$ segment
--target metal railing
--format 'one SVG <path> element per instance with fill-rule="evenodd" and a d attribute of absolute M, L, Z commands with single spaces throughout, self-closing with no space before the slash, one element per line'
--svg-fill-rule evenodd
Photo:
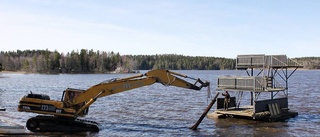
<path fill-rule="evenodd" d="M 302 65 L 286 57 L 288 56 L 284 55 L 270 55 L 258 54 L 256 55 L 238 55 L 237 58 L 237 68 L 242 67 L 252 66 L 265 67 L 301 67 Z"/>
<path fill-rule="evenodd" d="M 221 76 L 223 77 L 218 77 L 218 81 L 217 85 L 218 89 L 222 90 L 226 89 L 230 90 L 235 89 L 233 90 L 238 90 L 257 91 L 257 92 L 268 91 L 276 88 L 278 89 L 282 89 L 283 87 L 281 84 L 274 80 L 272 84 L 272 86 L 268 85 L 267 77 L 255 76 L 243 76 L 239 77 L 225 76 Z"/>
<path fill-rule="evenodd" d="M 219 77 L 218 79 L 218 83 L 217 85 L 219 89 L 238 89 L 258 91 L 263 91 L 265 87 L 265 85 L 262 79 L 262 77 L 252 77 L 248 76 L 244 77 L 230 77 L 226 76 L 228 77 Z"/>

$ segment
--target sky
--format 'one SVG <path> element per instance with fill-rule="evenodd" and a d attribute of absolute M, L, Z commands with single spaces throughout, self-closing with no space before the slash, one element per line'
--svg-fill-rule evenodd
<path fill-rule="evenodd" d="M 173 54 L 192 56 L 202 56 L 234 58 L 238 55 L 248 54 L 285 55 L 289 57 L 301 57 L 320 56 L 320 0 L 298 0 L 0 0 L 0 51 L 33 50 L 55 50 L 65 53 L 85 49 L 98 51 L 118 52 L 122 55 L 140 55 Z"/>

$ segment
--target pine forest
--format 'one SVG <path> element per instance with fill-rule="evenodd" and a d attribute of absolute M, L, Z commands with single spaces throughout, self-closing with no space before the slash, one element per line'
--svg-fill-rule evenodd
<path fill-rule="evenodd" d="M 167 69 L 174 70 L 216 70 L 235 69 L 235 59 L 215 57 L 188 56 L 172 54 L 154 55 L 121 55 L 118 53 L 102 51 L 98 51 L 83 49 L 66 53 L 59 53 L 58 51 L 40 50 L 34 50 L 0 51 L 0 64 L 3 71 L 24 71 L 28 73 L 47 73 L 51 74 L 58 73 L 111 73 L 116 71 L 119 72 L 132 72 L 135 70 Z"/>

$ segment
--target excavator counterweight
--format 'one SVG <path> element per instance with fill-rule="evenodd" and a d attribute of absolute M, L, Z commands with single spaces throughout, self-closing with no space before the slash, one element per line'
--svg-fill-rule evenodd
<path fill-rule="evenodd" d="M 35 94 L 31 93 L 21 98 L 20 103 L 19 101 L 18 111 L 23 112 L 29 112 L 41 114 L 46 114 L 44 115 L 40 115 L 29 119 L 26 124 L 27 129 L 33 132 L 73 132 L 86 131 L 97 132 L 99 131 L 98 124 L 94 122 L 80 119 L 77 117 L 82 117 L 88 114 L 89 108 L 91 104 L 92 104 L 99 98 L 118 93 L 145 86 L 151 85 L 155 83 L 160 83 L 166 86 L 174 86 L 189 89 L 196 90 L 200 90 L 204 87 L 209 87 L 209 82 L 194 78 L 188 77 L 188 76 L 167 70 L 151 70 L 144 74 L 142 74 L 125 78 L 114 79 L 97 84 L 91 87 L 86 90 L 82 90 L 78 89 L 68 88 L 63 92 L 62 96 L 61 101 L 51 100 L 48 95 L 40 94 Z M 195 83 L 191 83 L 181 78 L 188 78 L 195 81 Z"/>

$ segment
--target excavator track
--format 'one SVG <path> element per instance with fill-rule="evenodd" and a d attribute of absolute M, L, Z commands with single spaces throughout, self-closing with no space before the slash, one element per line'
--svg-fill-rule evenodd
<path fill-rule="evenodd" d="M 92 121 L 85 120 L 79 119 L 70 118 L 62 117 L 50 116 L 38 115 L 38 116 L 28 119 L 27 123 L 26 124 L 27 129 L 33 132 L 88 132 L 86 131 L 93 132 L 99 132 L 99 128 L 97 123 Z"/>

